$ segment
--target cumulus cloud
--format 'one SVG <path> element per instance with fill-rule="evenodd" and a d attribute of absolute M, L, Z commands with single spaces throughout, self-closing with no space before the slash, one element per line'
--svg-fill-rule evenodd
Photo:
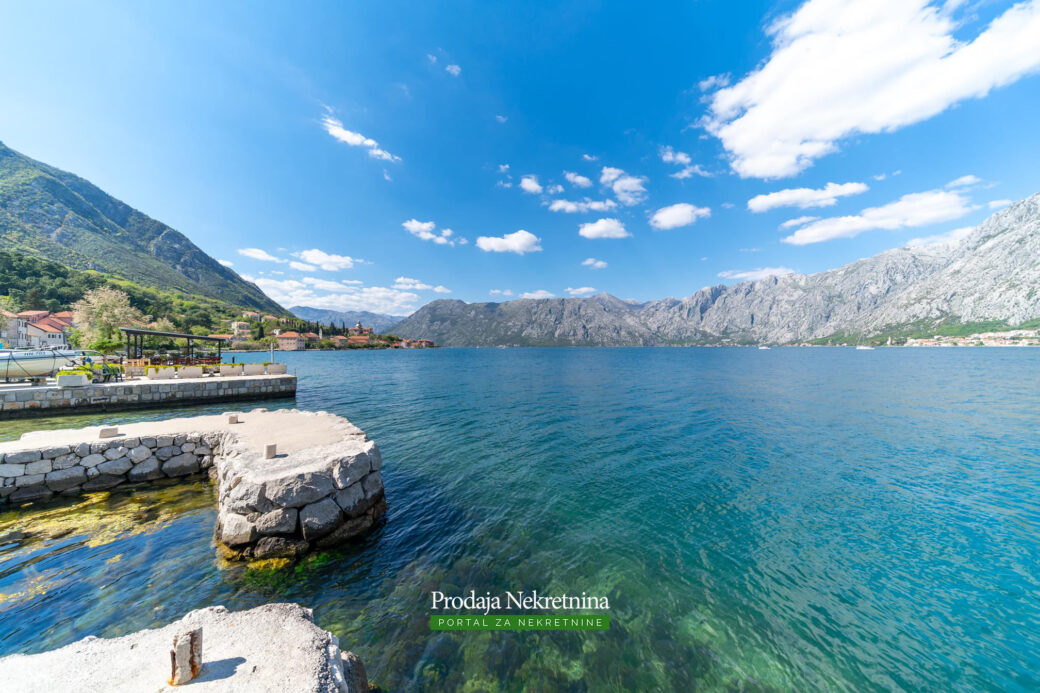
<path fill-rule="evenodd" d="M 308 276 L 300 280 L 305 284 L 314 288 L 327 291 L 334 291 L 353 290 L 352 286 L 346 284 L 359 285 L 362 283 L 358 281 L 345 282 L 329 280 Z"/>
<path fill-rule="evenodd" d="M 1014 202 L 1009 199 L 999 199 L 997 200 L 993 200 L 988 203 L 989 209 L 994 210 L 1003 208 L 1010 205 Z"/>
<path fill-rule="evenodd" d="M 564 171 L 565 179 L 573 185 L 580 188 L 588 188 L 592 186 L 592 181 L 587 177 L 574 172 Z"/>
<path fill-rule="evenodd" d="M 441 229 L 439 233 L 435 232 L 436 226 L 435 222 L 431 221 L 421 222 L 413 218 L 402 223 L 402 225 L 408 232 L 424 241 L 431 241 L 439 245 L 446 245 L 453 246 L 457 243 L 463 245 L 469 242 L 464 238 L 453 238 L 454 233 L 452 229 L 448 228 Z"/>
<path fill-rule="evenodd" d="M 600 260 L 590 257 L 583 261 L 581 264 L 590 268 L 595 270 L 598 269 L 605 269 L 608 265 L 607 261 Z"/>
<path fill-rule="evenodd" d="M 603 167 L 600 176 L 600 183 L 611 188 L 615 196 L 620 203 L 627 206 L 632 206 L 643 202 L 646 198 L 645 183 L 647 179 L 626 174 L 623 169 L 612 167 Z"/>
<path fill-rule="evenodd" d="M 360 287 L 339 285 L 333 282 L 326 284 L 322 281 L 307 277 L 304 281 L 257 278 L 251 280 L 263 291 L 274 300 L 284 306 L 304 305 L 342 311 L 363 310 L 394 315 L 408 314 L 414 311 L 419 298 L 418 294 L 386 287 Z M 316 291 L 330 291 L 327 293 L 320 293 Z"/>
<path fill-rule="evenodd" d="M 864 209 L 860 214 L 819 219 L 801 227 L 793 234 L 781 240 L 787 244 L 803 245 L 841 238 L 849 238 L 868 230 L 881 229 L 895 230 L 903 228 L 924 226 L 960 218 L 975 209 L 961 191 L 933 190 L 905 195 L 898 200 L 883 206 Z"/>
<path fill-rule="evenodd" d="M 560 199 L 552 201 L 549 206 L 549 210 L 554 212 L 573 213 L 585 213 L 591 211 L 601 212 L 608 211 L 616 208 L 617 204 L 612 200 L 607 200 L 597 201 L 586 198 L 582 201 L 573 201 Z"/>
<path fill-rule="evenodd" d="M 513 296 L 513 291 L 509 289 L 491 289 L 489 292 L 490 295 L 495 296 Z"/>
<path fill-rule="evenodd" d="M 564 192 L 564 186 L 557 184 L 553 184 L 555 185 L 550 185 L 545 188 L 546 193 L 552 195 L 560 194 Z"/>
<path fill-rule="evenodd" d="M 587 296 L 595 293 L 598 291 L 594 287 L 582 287 L 574 288 L 568 287 L 564 290 L 572 296 Z"/>
<path fill-rule="evenodd" d="M 237 253 L 243 256 L 260 261 L 271 262 L 285 262 L 285 261 L 268 253 L 262 249 L 254 248 L 243 248 L 241 249 L 237 249 Z"/>
<path fill-rule="evenodd" d="M 585 161 L 590 162 L 597 161 L 598 157 L 586 153 L 582 155 L 582 159 Z"/>
<path fill-rule="evenodd" d="M 500 164 L 498 167 L 498 171 L 501 173 L 508 173 L 510 166 L 509 164 Z"/>
<path fill-rule="evenodd" d="M 218 263 L 225 267 L 233 267 L 233 263 L 231 261 L 225 260 L 218 260 Z"/>
<path fill-rule="evenodd" d="M 729 74 L 713 75 L 699 82 L 698 86 L 701 91 L 708 91 L 712 89 L 728 86 L 731 78 Z"/>
<path fill-rule="evenodd" d="M 946 233 L 911 239 L 904 245 L 907 247 L 918 247 L 945 244 L 958 244 L 976 229 L 973 227 L 960 227 L 952 230 Z"/>
<path fill-rule="evenodd" d="M 415 290 L 429 290 L 438 293 L 451 293 L 451 291 L 442 285 L 434 286 L 425 283 L 417 279 L 402 276 L 395 279 L 392 287 L 396 289 L 417 291 Z"/>
<path fill-rule="evenodd" d="M 608 238 L 612 239 L 623 238 L 630 236 L 622 222 L 615 218 L 603 218 L 594 222 L 581 224 L 579 230 L 579 235 L 585 238 L 594 239 L 601 239 Z"/>
<path fill-rule="evenodd" d="M 400 158 L 380 148 L 376 141 L 359 133 L 345 129 L 340 121 L 327 112 L 322 119 L 322 124 L 325 130 L 334 138 L 339 141 L 355 147 L 360 146 L 366 148 L 370 157 L 391 162 L 401 162 Z"/>
<path fill-rule="evenodd" d="M 699 218 L 706 218 L 710 216 L 710 208 L 697 206 L 687 203 L 678 203 L 657 210 L 652 216 L 649 223 L 653 227 L 660 230 L 666 230 L 691 225 Z"/>
<path fill-rule="evenodd" d="M 447 72 L 456 77 L 460 75 L 462 70 L 460 66 L 456 64 L 450 64 L 445 67 L 445 69 Z"/>
<path fill-rule="evenodd" d="M 520 298 L 525 299 L 547 299 L 556 297 L 553 293 L 543 289 L 529 292 L 525 292 L 520 295 Z"/>
<path fill-rule="evenodd" d="M 779 229 L 785 230 L 804 225 L 810 222 L 815 221 L 821 217 L 816 216 L 803 216 L 791 219 L 784 222 L 779 225 Z"/>
<path fill-rule="evenodd" d="M 748 270 L 729 270 L 718 273 L 718 277 L 729 279 L 736 279 L 742 281 L 750 280 L 755 281 L 772 276 L 781 276 L 793 273 L 793 269 L 782 267 L 767 267 Z"/>
<path fill-rule="evenodd" d="M 318 249 L 311 249 L 293 253 L 293 255 L 304 262 L 318 267 L 326 271 L 338 271 L 352 268 L 356 263 L 364 261 L 352 257 L 327 253 Z"/>
<path fill-rule="evenodd" d="M 690 155 L 684 152 L 674 150 L 671 146 L 662 146 L 659 151 L 660 157 L 663 162 L 682 166 L 682 169 L 669 175 L 674 178 L 682 180 L 696 175 L 704 177 L 711 177 L 712 174 L 704 170 L 699 164 L 693 165 Z"/>
<path fill-rule="evenodd" d="M 522 255 L 526 253 L 541 251 L 540 240 L 536 235 L 522 229 L 513 233 L 498 237 L 479 236 L 476 242 L 477 247 L 486 252 L 510 252 Z"/>
<path fill-rule="evenodd" d="M 982 179 L 974 175 L 964 175 L 949 182 L 945 187 L 949 189 L 956 189 L 970 187 L 978 184 L 982 182 Z"/>
<path fill-rule="evenodd" d="M 869 188 L 866 184 L 859 182 L 852 182 L 840 184 L 829 182 L 821 189 L 805 188 L 786 189 L 766 194 L 760 194 L 748 200 L 747 207 L 752 212 L 759 213 L 782 207 L 791 207 L 806 208 L 834 206 L 838 198 L 866 192 Z"/>
<path fill-rule="evenodd" d="M 854 135 L 888 132 L 931 118 L 962 100 L 985 97 L 992 89 L 1011 84 L 1040 67 L 1040 52 L 1035 48 L 1040 29 L 1040 2 L 1018 2 L 995 19 L 976 36 L 964 36 L 953 10 L 962 3 L 931 4 L 928 0 L 874 0 L 852 3 L 835 0 L 810 0 L 769 26 L 773 52 L 760 67 L 732 86 L 719 89 L 711 95 L 708 115 L 701 121 L 709 133 L 718 137 L 730 156 L 732 168 L 743 177 L 777 178 L 795 175 L 821 157 L 837 150 L 841 141 Z"/>
<path fill-rule="evenodd" d="M 296 261 L 290 261 L 289 266 L 293 269 L 300 271 L 307 272 L 315 271 L 317 268 L 316 266 Z"/>
<path fill-rule="evenodd" d="M 533 175 L 527 175 L 522 177 L 520 184 L 521 189 L 525 192 L 532 194 L 539 194 L 543 192 L 543 187 L 538 181 L 537 176 Z"/>

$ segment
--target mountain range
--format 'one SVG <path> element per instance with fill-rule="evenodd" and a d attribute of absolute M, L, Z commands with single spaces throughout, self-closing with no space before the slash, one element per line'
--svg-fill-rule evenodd
<path fill-rule="evenodd" d="M 395 316 L 365 311 L 339 311 L 302 306 L 296 306 L 289 309 L 292 314 L 301 319 L 326 325 L 330 324 L 341 327 L 352 327 L 360 320 L 364 327 L 373 327 L 377 333 L 384 333 L 391 327 L 402 320 L 404 316 Z"/>
<path fill-rule="evenodd" d="M 78 270 L 94 270 L 122 278 L 143 286 L 207 297 L 232 305 L 285 315 L 286 311 L 257 287 L 210 257 L 181 233 L 114 198 L 84 179 L 27 157 L 0 143 L 0 249 L 30 255 Z"/>
<path fill-rule="evenodd" d="M 456 300 L 434 300 L 392 328 L 395 333 L 406 338 L 428 337 L 445 346 L 562 345 L 780 344 L 827 340 L 844 341 L 882 335 L 920 333 L 951 326 L 1003 329 L 1040 318 L 1040 193 L 992 215 L 964 238 L 889 250 L 833 270 L 812 274 L 794 274 L 704 288 L 685 298 L 670 298 L 642 303 L 624 301 L 606 293 L 586 298 L 523 299 L 502 303 L 466 303 Z"/>

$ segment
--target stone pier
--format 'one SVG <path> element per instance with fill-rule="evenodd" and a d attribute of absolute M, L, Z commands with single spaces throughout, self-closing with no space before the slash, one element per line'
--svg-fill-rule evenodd
<path fill-rule="evenodd" d="M 172 640 L 185 629 L 201 630 L 203 636 L 202 665 L 197 677 L 187 683 L 183 690 L 201 693 L 257 693 L 262 691 L 332 693 L 370 693 L 363 667 L 352 653 L 342 653 L 337 637 L 315 625 L 311 611 L 295 604 L 276 603 L 234 613 L 220 606 L 197 610 L 166 626 L 111 639 L 89 637 L 56 650 L 30 655 L 12 655 L 0 659 L 0 690 L 25 693 L 53 693 L 59 691 L 103 691 L 107 693 L 182 690 L 182 686 L 167 686 L 171 664 L 169 652 Z"/>
<path fill-rule="evenodd" d="M 107 426 L 32 432 L 15 441 L 0 443 L 0 506 L 80 494 L 170 478 L 188 478 L 207 471 L 219 484 L 216 538 L 228 558 L 294 557 L 310 550 L 342 542 L 371 528 L 386 511 L 379 449 L 359 429 L 344 418 L 324 412 L 255 409 L 251 412 L 175 419 L 119 426 L 114 436 Z"/>
<path fill-rule="evenodd" d="M 176 405 L 190 405 L 294 397 L 297 389 L 297 377 L 290 374 L 261 375 L 243 376 L 217 376 L 153 380 L 146 379 L 94 384 L 76 387 L 61 387 L 54 385 L 4 384 L 0 389 L 0 420 L 66 414 L 95 413 Z"/>

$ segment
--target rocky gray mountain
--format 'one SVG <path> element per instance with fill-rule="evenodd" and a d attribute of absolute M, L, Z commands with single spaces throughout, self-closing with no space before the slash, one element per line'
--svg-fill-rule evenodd
<path fill-rule="evenodd" d="M 586 298 L 521 300 L 502 303 L 467 304 L 456 300 L 435 300 L 393 327 L 395 333 L 408 338 L 428 337 L 445 346 L 546 345 L 641 345 L 747 343 L 781 344 L 833 337 L 868 336 L 894 332 L 924 332 L 938 324 L 992 322 L 1012 326 L 1040 317 L 1040 193 L 994 214 L 964 239 L 895 249 L 835 269 L 811 275 L 796 274 L 704 288 L 683 299 L 669 298 L 640 304 L 626 302 L 606 294 Z"/>

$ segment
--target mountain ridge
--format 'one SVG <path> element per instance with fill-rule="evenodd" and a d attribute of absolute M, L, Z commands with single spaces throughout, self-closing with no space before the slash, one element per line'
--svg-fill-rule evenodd
<path fill-rule="evenodd" d="M 960 241 L 897 248 L 816 274 L 791 274 L 734 284 L 705 287 L 684 298 L 666 298 L 633 305 L 607 294 L 584 298 L 524 299 L 502 303 L 466 303 L 450 300 L 433 301 L 393 327 L 394 332 L 405 338 L 427 337 L 447 346 L 549 345 L 583 345 L 594 346 L 700 344 L 785 344 L 853 335 L 872 336 L 895 330 L 923 329 L 946 322 L 970 323 L 996 321 L 1013 326 L 1040 316 L 1040 192 L 992 215 Z"/>
<path fill-rule="evenodd" d="M 353 327 L 359 319 L 365 327 L 373 327 L 377 333 L 381 333 L 401 321 L 405 317 L 364 311 L 341 311 L 303 306 L 294 306 L 288 309 L 293 315 L 303 320 L 340 326 Z"/>
<path fill-rule="evenodd" d="M 239 306 L 284 314 L 288 312 L 259 289 L 213 259 L 181 233 L 116 199 L 85 179 L 23 155 L 0 142 L 0 249 L 6 249 L 61 263 L 73 269 L 101 271 L 146 286 L 204 296 Z"/>

